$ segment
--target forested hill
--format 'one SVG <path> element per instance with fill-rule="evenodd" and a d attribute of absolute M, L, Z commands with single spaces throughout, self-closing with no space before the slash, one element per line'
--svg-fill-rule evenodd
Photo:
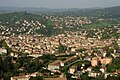
<path fill-rule="evenodd" d="M 45 14 L 51 14 L 55 13 L 61 15 L 71 14 L 72 15 L 87 16 L 96 16 L 94 17 L 98 16 L 96 17 L 102 17 L 100 16 L 108 18 L 111 17 L 117 18 L 116 17 L 120 16 L 120 6 L 114 6 L 116 7 L 101 8 L 85 8 L 81 9 L 75 8 L 61 9 L 55 9 L 41 8 L 31 8 L 33 7 L 29 8 L 25 8 L 11 7 L 0 7 L 0 12 L 26 12 L 38 14 L 44 13 Z"/>
<path fill-rule="evenodd" d="M 78 31 L 82 29 L 80 28 L 86 28 L 84 27 L 91 28 L 95 27 L 93 28 L 105 27 L 112 26 L 120 24 L 120 6 L 116 6 L 118 7 L 105 8 L 101 9 L 102 8 L 96 9 L 92 9 L 94 8 L 88 9 L 71 9 L 59 11 L 57 12 L 56 10 L 52 11 L 51 9 L 51 13 L 47 13 L 41 14 L 34 12 L 34 14 L 26 12 L 9 12 L 1 13 L 0 16 L 0 31 L 2 34 L 3 35 L 11 35 L 18 34 L 16 35 L 23 34 L 42 34 L 46 36 L 56 35 L 64 32 L 65 31 Z M 99 21 L 99 19 L 101 19 L 104 21 Z"/>
<path fill-rule="evenodd" d="M 65 11 L 64 11 L 57 13 L 56 11 L 56 14 L 64 15 L 68 14 L 78 16 L 92 16 L 97 17 L 110 18 L 116 18 L 120 17 L 120 6 L 118 6 L 114 7 L 102 8 L 100 8 L 96 9 L 98 8 L 93 8 L 79 9 L 73 9 Z"/>
<path fill-rule="evenodd" d="M 116 6 L 118 7 L 113 7 L 107 8 L 97 9 L 89 10 L 89 9 L 85 11 L 80 13 L 82 15 L 91 16 L 95 16 L 107 18 L 113 18 L 120 17 L 120 6 Z"/>
<path fill-rule="evenodd" d="M 49 18 L 48 20 L 46 17 L 46 15 L 37 15 L 25 12 L 15 12 L 11 13 L 8 13 L 0 14 L 0 31 L 3 35 L 7 34 L 5 35 L 9 35 L 13 34 L 12 35 L 16 34 L 20 35 L 18 34 L 34 34 L 32 35 L 37 34 L 44 34 L 46 36 L 50 36 L 50 35 L 59 33 L 59 30 L 55 29 L 54 30 L 53 22 L 51 22 Z"/>

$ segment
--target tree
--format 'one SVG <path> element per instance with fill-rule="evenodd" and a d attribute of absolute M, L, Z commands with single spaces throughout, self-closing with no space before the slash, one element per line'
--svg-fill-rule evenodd
<path fill-rule="evenodd" d="M 86 73 L 85 73 L 81 76 L 81 80 L 89 80 L 88 74 Z"/>
<path fill-rule="evenodd" d="M 120 77 L 110 76 L 108 76 L 106 80 L 120 80 Z"/>
<path fill-rule="evenodd" d="M 58 47 L 58 52 L 61 53 L 65 53 L 65 52 L 67 49 L 67 47 L 63 45 L 60 44 Z"/>

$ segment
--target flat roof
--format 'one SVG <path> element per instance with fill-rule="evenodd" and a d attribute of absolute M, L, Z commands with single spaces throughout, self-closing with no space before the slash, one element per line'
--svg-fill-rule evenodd
<path fill-rule="evenodd" d="M 73 56 L 63 61 L 63 63 L 65 63 L 77 57 L 75 56 Z"/>
<path fill-rule="evenodd" d="M 53 62 L 49 64 L 51 65 L 57 65 L 62 61 L 60 60 L 56 60 Z"/>
<path fill-rule="evenodd" d="M 65 78 L 45 78 L 45 80 L 68 80 Z"/>

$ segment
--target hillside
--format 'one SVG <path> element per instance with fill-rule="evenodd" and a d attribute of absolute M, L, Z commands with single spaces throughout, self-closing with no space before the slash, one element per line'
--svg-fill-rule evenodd
<path fill-rule="evenodd" d="M 108 17 L 113 17 L 120 16 L 120 6 L 116 6 L 114 7 L 100 8 L 85 8 L 81 9 L 77 8 L 73 8 L 59 9 L 53 9 L 43 8 L 39 8 L 25 7 L 21 8 L 17 7 L 0 7 L 0 12 L 26 12 L 40 14 L 38 13 L 52 14 L 50 13 L 63 14 L 70 14 L 74 15 L 89 16 L 101 16 L 105 17 L 103 16 L 110 18 Z"/>
<path fill-rule="evenodd" d="M 0 27 L 1 35 L 10 35 L 28 34 L 37 35 L 41 34 L 45 36 L 50 36 L 59 34 L 64 32 L 65 31 L 78 31 L 82 29 L 83 28 L 96 28 L 112 26 L 120 24 L 119 19 L 120 21 L 120 6 L 116 6 L 118 7 L 114 7 L 99 9 L 68 9 L 56 11 L 57 9 L 52 10 L 48 10 L 50 12 L 46 14 L 39 14 L 40 12 L 39 13 L 34 11 L 34 9 L 32 13 L 24 12 L 9 12 L 0 14 Z M 103 21 L 99 21 L 99 19 L 103 19 Z M 42 9 L 43 11 L 45 10 L 43 9 Z M 47 9 L 45 9 L 46 11 L 47 11 Z M 2 10 L 4 9 L 3 7 Z"/>
<path fill-rule="evenodd" d="M 59 29 L 57 32 L 57 29 L 54 29 L 53 24 L 49 19 L 47 19 L 45 15 L 37 15 L 24 12 L 12 12 L 14 13 L 10 13 L 0 14 L 0 29 L 1 33 L 3 30 L 3 33 L 1 34 L 6 35 L 4 34 L 9 35 L 11 35 L 12 32 L 12 35 L 16 34 L 20 35 L 18 34 L 34 34 L 32 35 L 37 34 L 44 34 L 45 36 L 49 36 L 53 34 L 51 33 L 55 33 L 55 34 L 59 32 Z"/>

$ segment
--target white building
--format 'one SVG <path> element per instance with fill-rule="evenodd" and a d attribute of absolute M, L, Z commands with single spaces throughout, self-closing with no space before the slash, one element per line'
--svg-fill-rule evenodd
<path fill-rule="evenodd" d="M 14 76 L 16 77 L 11 77 L 11 80 L 29 80 L 30 78 L 30 76 Z"/>
<path fill-rule="evenodd" d="M 53 62 L 48 65 L 48 70 L 53 71 L 54 72 L 59 71 L 60 67 L 60 64 L 61 60 L 57 60 Z"/>
<path fill-rule="evenodd" d="M 74 74 L 77 69 L 77 67 L 76 66 L 72 66 L 71 68 L 70 66 L 69 72 L 70 74 Z"/>
<path fill-rule="evenodd" d="M 4 48 L 0 48 L 0 54 L 7 53 L 7 50 Z"/>

